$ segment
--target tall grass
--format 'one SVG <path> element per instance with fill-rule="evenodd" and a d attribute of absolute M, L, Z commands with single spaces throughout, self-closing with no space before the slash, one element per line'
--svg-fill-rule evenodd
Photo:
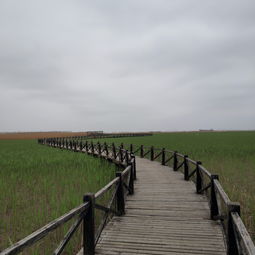
<path fill-rule="evenodd" d="M 98 190 L 113 179 L 116 167 L 105 161 L 97 159 L 87 155 L 38 145 L 36 141 L 32 140 L 0 141 L 0 251 L 23 238 L 52 220 L 62 215 L 71 209 L 82 203 L 83 195 L 87 192 L 94 192 Z M 50 249 L 56 248 L 57 243 L 63 236 L 68 227 L 68 224 L 57 231 L 44 241 L 35 245 L 37 247 L 28 250 L 23 254 L 50 254 Z"/>
<path fill-rule="evenodd" d="M 241 131 L 239 132 L 205 132 L 183 133 L 164 133 L 154 134 L 153 136 L 139 137 L 118 138 L 112 139 L 108 138 L 103 140 L 109 143 L 115 142 L 117 144 L 123 143 L 128 144 L 132 143 L 139 145 L 154 146 L 160 148 L 164 147 L 172 150 L 176 150 L 181 153 L 189 155 L 190 158 L 202 161 L 203 165 L 212 173 L 219 174 L 221 183 L 232 201 L 237 201 L 241 203 L 241 215 L 244 222 L 254 241 L 255 241 L 255 131 Z"/>

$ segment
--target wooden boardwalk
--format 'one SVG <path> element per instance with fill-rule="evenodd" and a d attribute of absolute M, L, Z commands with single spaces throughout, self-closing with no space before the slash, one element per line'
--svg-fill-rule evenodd
<path fill-rule="evenodd" d="M 210 215 L 208 201 L 205 196 L 196 194 L 195 189 L 195 185 L 191 182 L 184 181 L 181 173 L 172 171 L 169 167 L 163 166 L 156 162 L 152 162 L 146 159 L 136 158 L 137 168 L 137 179 L 135 187 L 135 195 L 127 197 L 126 212 L 124 216 L 119 217 L 115 216 L 108 224 L 103 231 L 99 241 L 96 247 L 96 254 L 107 254 L 112 255 L 123 254 L 158 254 L 162 255 L 169 254 L 226 254 L 226 250 L 224 240 L 222 227 L 219 222 L 210 220 Z"/>

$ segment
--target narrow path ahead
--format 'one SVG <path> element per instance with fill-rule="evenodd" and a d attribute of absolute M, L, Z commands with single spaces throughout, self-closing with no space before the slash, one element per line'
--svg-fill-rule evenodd
<path fill-rule="evenodd" d="M 135 195 L 127 197 L 126 214 L 120 217 L 114 217 L 105 228 L 96 247 L 96 254 L 105 254 L 114 255 L 121 254 L 125 255 L 130 254 L 158 254 L 163 255 L 170 254 L 209 254 L 213 255 L 220 254 L 226 254 L 226 250 L 221 226 L 219 222 L 210 220 L 209 208 L 207 199 L 202 195 L 195 194 L 195 185 L 191 182 L 184 181 L 181 173 L 172 171 L 169 167 L 163 166 L 158 163 L 136 157 L 137 169 L 137 180 L 135 186 Z"/>

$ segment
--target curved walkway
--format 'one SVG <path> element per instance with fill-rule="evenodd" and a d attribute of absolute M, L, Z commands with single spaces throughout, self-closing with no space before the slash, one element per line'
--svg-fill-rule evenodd
<path fill-rule="evenodd" d="M 137 179 L 135 189 L 135 195 L 127 197 L 126 210 L 126 215 L 119 217 L 115 216 L 108 224 L 103 231 L 99 241 L 96 247 L 96 254 L 105 254 L 114 255 L 121 254 L 125 255 L 130 254 L 157 254 L 161 255 L 172 254 L 208 254 L 212 255 L 221 254 L 226 254 L 224 239 L 222 228 L 219 222 L 210 220 L 210 215 L 208 202 L 205 196 L 196 194 L 195 185 L 191 182 L 184 181 L 181 173 L 172 171 L 169 167 L 160 165 L 158 162 L 154 162 L 136 157 Z"/>

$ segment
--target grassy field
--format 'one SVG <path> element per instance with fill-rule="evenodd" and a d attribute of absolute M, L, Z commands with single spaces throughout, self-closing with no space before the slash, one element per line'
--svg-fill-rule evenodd
<path fill-rule="evenodd" d="M 71 152 L 39 145 L 35 140 L 28 140 L 18 141 L 15 140 L 11 141 L 0 141 L 0 237 L 0 251 L 28 235 L 40 227 L 63 214 L 82 203 L 82 197 L 87 192 L 94 192 L 98 190 L 111 180 L 114 176 L 115 172 L 115 167 L 106 161 L 93 158 L 84 154 Z M 43 241 L 38 243 L 34 248 L 28 250 L 23 254 L 52 254 L 52 249 L 56 248 L 58 241 L 62 239 L 64 233 L 68 228 L 68 223 L 67 225 L 52 234 Z M 70 254 L 72 247 L 69 247 L 66 254 Z M 78 239 L 81 243 L 80 235 Z"/>
<path fill-rule="evenodd" d="M 255 131 L 239 132 L 204 132 L 170 133 L 164 133 L 154 134 L 153 136 L 126 138 L 117 138 L 113 139 L 109 138 L 100 141 L 110 143 L 114 142 L 117 144 L 121 143 L 128 144 L 132 143 L 138 145 L 154 146 L 160 148 L 167 148 L 171 150 L 176 150 L 181 153 L 189 155 L 190 158 L 202 161 L 203 165 L 212 173 L 219 174 L 221 183 L 232 201 L 237 201 L 241 203 L 241 215 L 254 241 L 255 239 Z"/>

